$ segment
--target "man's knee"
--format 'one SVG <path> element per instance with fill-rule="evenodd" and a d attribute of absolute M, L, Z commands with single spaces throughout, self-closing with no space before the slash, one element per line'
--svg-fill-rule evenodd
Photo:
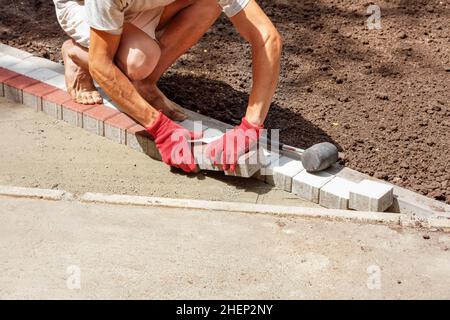
<path fill-rule="evenodd" d="M 201 9 L 198 13 L 205 19 L 212 19 L 216 20 L 220 15 L 222 11 L 220 6 L 219 5 L 217 0 L 193 0 Z"/>
<path fill-rule="evenodd" d="M 117 63 L 126 74 L 130 80 L 137 81 L 142 80 L 148 77 L 154 70 L 160 58 L 161 52 L 160 47 L 155 43 L 148 46 L 137 48 L 130 48 L 126 54 L 122 54 L 118 59 Z"/>

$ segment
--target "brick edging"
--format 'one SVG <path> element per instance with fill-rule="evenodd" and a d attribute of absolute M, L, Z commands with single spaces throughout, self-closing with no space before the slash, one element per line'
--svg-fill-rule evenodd
<path fill-rule="evenodd" d="M 0 43 L 0 95 L 30 107 L 37 111 L 42 111 L 55 118 L 69 123 L 110 139 L 118 143 L 124 144 L 155 159 L 160 160 L 160 156 L 154 142 L 143 127 L 123 113 L 117 110 L 112 102 L 105 98 L 104 104 L 98 105 L 83 105 L 72 101 L 70 96 L 64 89 L 64 79 L 60 65 L 45 59 L 34 57 L 26 52 Z M 335 190 L 340 188 L 338 176 L 346 184 L 359 183 L 363 180 L 372 181 L 393 187 L 393 204 L 388 211 L 411 215 L 423 218 L 450 219 L 450 206 L 438 201 L 430 199 L 408 190 L 404 189 L 344 167 L 337 165 L 323 173 L 332 177 L 330 179 L 324 178 L 322 183 L 316 187 L 306 184 L 306 199 L 327 206 L 348 207 L 348 200 L 339 198 L 339 193 Z M 304 181 L 297 177 L 301 172 L 301 162 L 286 155 L 281 157 L 289 162 L 290 167 L 276 167 L 269 170 L 273 176 L 264 176 L 258 173 L 254 176 L 267 183 L 281 188 L 288 192 L 296 192 L 301 185 L 304 189 Z M 203 129 L 217 129 L 223 132 L 231 126 L 211 118 L 186 110 L 191 120 L 183 121 L 182 126 L 192 126 L 192 120 L 201 121 L 206 125 Z M 40 77 L 43 81 L 37 79 L 40 70 L 45 70 L 50 78 Z M 332 178 L 337 186 L 322 189 Z M 253 169 L 247 174 L 251 177 L 257 169 Z M 322 193 L 322 202 L 320 197 Z"/>

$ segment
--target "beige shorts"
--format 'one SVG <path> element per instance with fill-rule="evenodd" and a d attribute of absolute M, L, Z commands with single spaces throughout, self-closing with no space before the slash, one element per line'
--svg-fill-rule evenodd
<path fill-rule="evenodd" d="M 88 23 L 84 5 L 76 1 L 69 1 L 61 8 L 57 8 L 57 16 L 59 23 L 64 31 L 75 41 L 83 47 L 89 48 L 90 27 Z M 158 7 L 153 9 L 141 12 L 135 16 L 130 20 L 125 22 L 131 23 L 151 37 L 151 38 L 156 40 L 156 32 L 164 7 Z"/>

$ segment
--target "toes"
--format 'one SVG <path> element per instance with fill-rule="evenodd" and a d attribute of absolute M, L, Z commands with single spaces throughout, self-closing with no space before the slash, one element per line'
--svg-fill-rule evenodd
<path fill-rule="evenodd" d="M 85 104 L 84 98 L 82 94 L 77 94 L 75 99 L 74 99 L 77 103 L 81 104 Z"/>
<path fill-rule="evenodd" d="M 103 103 L 103 99 L 99 92 L 93 92 L 92 95 L 94 102 L 94 103 L 98 104 L 102 104 Z"/>
<path fill-rule="evenodd" d="M 80 100 L 81 102 L 79 103 L 84 104 L 86 105 L 89 104 L 86 96 L 84 93 L 81 93 L 80 96 Z"/>
<path fill-rule="evenodd" d="M 84 92 L 79 95 L 79 99 L 81 104 L 91 105 L 96 103 L 94 98 L 91 92 Z"/>
<path fill-rule="evenodd" d="M 95 104 L 94 98 L 93 97 L 91 93 L 86 93 L 85 95 L 87 103 L 88 104 Z"/>

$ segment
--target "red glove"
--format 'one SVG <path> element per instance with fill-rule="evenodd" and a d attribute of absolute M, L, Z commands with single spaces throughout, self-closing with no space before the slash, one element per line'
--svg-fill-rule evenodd
<path fill-rule="evenodd" d="M 222 165 L 223 171 L 235 171 L 237 162 L 241 156 L 246 153 L 257 144 L 262 132 L 263 126 L 256 126 L 250 123 L 243 117 L 241 124 L 225 134 L 219 139 L 212 142 L 205 148 L 206 157 L 209 158 L 214 165 Z"/>
<path fill-rule="evenodd" d="M 161 154 L 163 162 L 171 166 L 179 168 L 186 172 L 194 172 L 197 168 L 189 140 L 192 140 L 201 138 L 202 134 L 189 131 L 174 122 L 160 112 L 158 117 L 152 127 L 146 129 L 152 135 L 155 140 L 156 145 Z"/>

